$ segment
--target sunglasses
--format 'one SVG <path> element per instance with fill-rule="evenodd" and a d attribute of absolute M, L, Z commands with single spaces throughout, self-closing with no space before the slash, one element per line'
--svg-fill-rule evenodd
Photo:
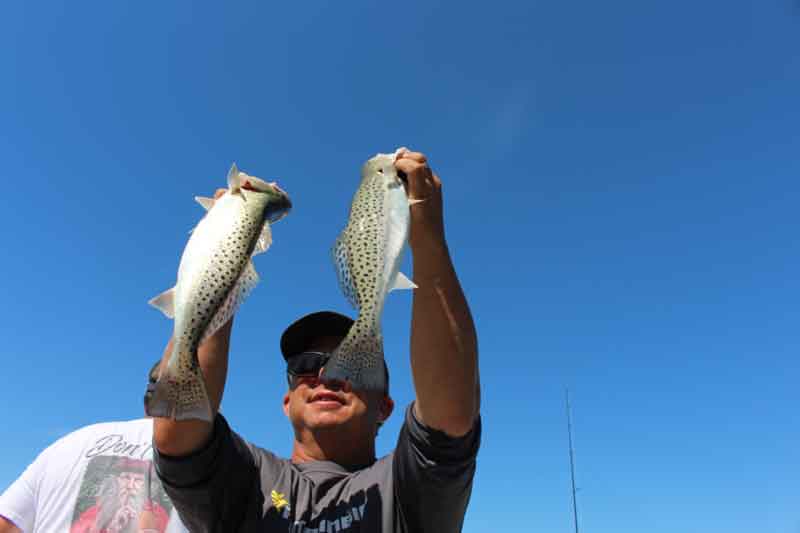
<path fill-rule="evenodd" d="M 315 377 L 319 375 L 320 370 L 327 362 L 331 358 L 331 353 L 308 351 L 291 356 L 287 361 L 287 370 L 289 385 L 292 386 L 296 383 L 298 378 L 311 377 Z"/>
<path fill-rule="evenodd" d="M 289 357 L 287 361 L 287 380 L 290 388 L 295 388 L 301 380 L 313 378 L 316 379 L 321 369 L 329 360 L 332 354 L 328 352 L 307 351 Z M 388 395 L 388 371 L 384 363 L 384 370 L 386 381 L 386 389 L 385 391 Z"/>

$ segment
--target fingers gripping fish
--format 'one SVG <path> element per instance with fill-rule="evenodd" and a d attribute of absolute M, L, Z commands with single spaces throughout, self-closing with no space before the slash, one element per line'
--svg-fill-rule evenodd
<path fill-rule="evenodd" d="M 212 411 L 197 355 L 197 349 L 201 341 L 211 335 L 229 320 L 259 281 L 250 257 L 267 250 L 271 243 L 270 224 L 285 216 L 292 207 L 288 195 L 274 183 L 268 183 L 241 172 L 233 165 L 228 174 L 228 190 L 216 200 L 199 197 L 195 198 L 208 212 L 192 232 L 181 258 L 176 285 L 148 302 L 174 321 L 173 346 L 167 365 L 162 367 L 157 384 L 144 401 L 147 415 L 179 420 L 195 418 L 211 421 Z"/>
<path fill-rule="evenodd" d="M 363 165 L 361 183 L 352 201 L 348 223 L 337 239 L 331 251 L 341 289 L 351 304 L 359 310 L 359 315 L 346 337 L 333 353 L 323 372 L 323 378 L 350 381 L 354 388 L 380 390 L 386 387 L 384 369 L 381 318 L 386 296 L 390 290 L 416 288 L 415 284 L 398 270 L 409 231 L 409 200 L 402 182 L 394 166 L 396 154 L 378 154 Z"/>

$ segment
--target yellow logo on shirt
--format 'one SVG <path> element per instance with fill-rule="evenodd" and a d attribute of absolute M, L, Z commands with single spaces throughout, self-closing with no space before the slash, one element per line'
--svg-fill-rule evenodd
<path fill-rule="evenodd" d="M 288 505 L 288 501 L 286 499 L 284 494 L 280 493 L 273 489 L 271 492 L 271 497 L 273 506 L 280 511 L 284 507 Z"/>

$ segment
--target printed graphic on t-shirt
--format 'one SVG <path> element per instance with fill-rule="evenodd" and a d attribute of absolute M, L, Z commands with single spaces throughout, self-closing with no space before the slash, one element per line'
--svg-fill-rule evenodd
<path fill-rule="evenodd" d="M 372 521 L 366 520 L 366 513 L 368 496 L 364 491 L 360 491 L 352 496 L 348 502 L 334 502 L 318 516 L 312 519 L 292 519 L 292 507 L 286 498 L 285 494 L 273 489 L 270 493 L 272 504 L 265 518 L 266 523 L 274 523 L 277 517 L 286 522 L 281 523 L 282 528 L 288 526 L 289 533 L 338 533 L 350 530 L 373 531 L 378 531 L 380 526 L 377 521 L 381 513 L 372 512 Z M 377 487 L 372 487 L 367 492 L 373 492 L 372 499 L 377 502 L 381 502 Z"/>
<path fill-rule="evenodd" d="M 72 519 L 70 533 L 163 533 L 166 529 L 172 505 L 159 482 L 151 461 L 124 456 L 96 455 L 89 460 L 84 474 Z"/>

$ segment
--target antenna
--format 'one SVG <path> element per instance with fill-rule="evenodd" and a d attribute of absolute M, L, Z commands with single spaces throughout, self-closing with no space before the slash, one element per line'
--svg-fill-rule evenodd
<path fill-rule="evenodd" d="M 570 389 L 566 388 L 566 409 L 568 430 L 569 446 L 570 467 L 572 487 L 572 499 L 575 533 L 579 533 L 576 497 L 575 477 L 574 458 L 574 454 L 572 436 L 571 411 L 569 392 Z"/>

